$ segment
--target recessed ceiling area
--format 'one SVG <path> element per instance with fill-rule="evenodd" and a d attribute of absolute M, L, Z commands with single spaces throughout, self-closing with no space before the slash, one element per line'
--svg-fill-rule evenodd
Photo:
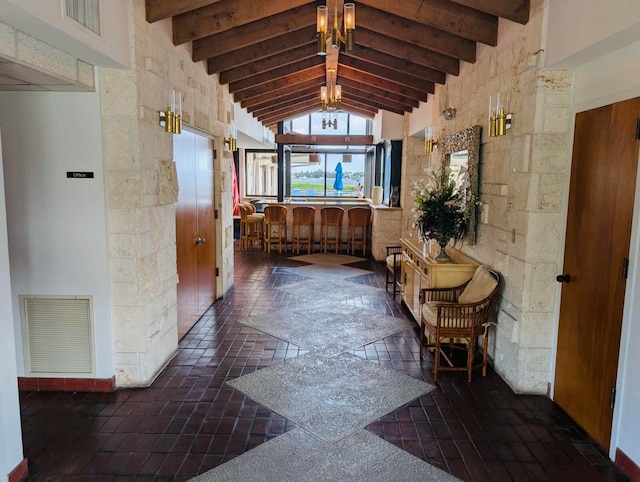
<path fill-rule="evenodd" d="M 73 83 L 9 60 L 0 58 L 0 91 L 87 91 L 88 89 Z"/>

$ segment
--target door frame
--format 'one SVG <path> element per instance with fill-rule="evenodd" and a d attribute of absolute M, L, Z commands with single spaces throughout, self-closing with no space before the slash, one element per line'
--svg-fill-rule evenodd
<path fill-rule="evenodd" d="M 631 332 L 633 323 L 640 324 L 640 158 L 638 164 L 630 242 L 629 258 L 630 262 L 625 292 L 622 320 L 620 347 L 618 358 L 616 403 L 613 410 L 613 417 L 610 444 L 607 448 L 610 460 L 615 460 L 621 424 L 620 403 L 625 393 L 625 382 L 628 369 L 626 361 L 631 349 Z M 562 271 L 564 264 L 570 185 L 576 117 L 579 113 L 632 99 L 639 95 L 629 95 L 622 98 L 618 95 L 610 95 L 582 105 L 574 105 L 571 115 L 571 127 L 567 134 L 567 138 L 571 140 L 568 152 L 567 175 L 565 180 L 563 209 L 561 214 L 563 219 L 561 235 L 564 241 L 558 254 L 558 274 Z M 557 282 L 556 291 L 556 305 L 554 311 L 554 321 L 552 333 L 552 348 L 549 378 L 549 397 L 554 400 L 555 379 L 562 285 Z M 634 309 L 637 313 L 634 318 Z"/>

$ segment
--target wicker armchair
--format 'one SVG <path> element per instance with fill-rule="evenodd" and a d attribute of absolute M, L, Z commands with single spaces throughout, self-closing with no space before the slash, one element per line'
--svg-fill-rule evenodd
<path fill-rule="evenodd" d="M 474 359 L 478 336 L 483 335 L 482 375 L 486 376 L 488 341 L 488 328 L 491 323 L 491 315 L 496 304 L 501 284 L 501 278 L 498 273 L 480 265 L 471 280 L 461 286 L 450 288 L 429 288 L 421 290 L 422 311 L 420 333 L 420 356 L 422 360 L 425 340 L 429 340 L 426 346 L 434 348 L 434 381 L 437 381 L 439 371 L 468 371 L 468 382 L 471 382 Z M 455 366 L 452 359 L 455 349 L 467 350 L 467 366 Z M 443 367 L 440 362 L 441 357 L 447 362 Z M 464 344 L 454 343 L 454 340 L 466 342 Z"/>

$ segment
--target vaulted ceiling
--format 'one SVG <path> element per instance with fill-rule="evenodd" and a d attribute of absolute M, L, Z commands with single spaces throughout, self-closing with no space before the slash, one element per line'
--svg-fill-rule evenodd
<path fill-rule="evenodd" d="M 349 54 L 342 49 L 325 56 L 317 55 L 316 10 L 318 5 L 328 5 L 330 20 L 336 8 L 342 14 L 343 0 L 314 1 L 296 0 L 146 0 L 146 13 L 149 23 L 172 17 L 173 41 L 175 45 L 191 42 L 193 62 L 205 61 L 210 75 L 218 74 L 221 84 L 227 84 L 236 101 L 267 127 L 273 127 L 277 122 L 320 110 L 320 86 L 326 85 L 327 69 L 337 62 L 337 83 L 342 86 L 342 110 L 371 118 L 381 109 L 400 114 L 411 111 L 435 89 L 435 84 L 445 84 L 447 74 L 458 75 L 461 61 L 475 63 L 477 42 L 493 46 L 497 44 L 498 18 L 504 18 L 524 25 L 529 19 L 530 0 L 356 0 L 355 48 Z"/>

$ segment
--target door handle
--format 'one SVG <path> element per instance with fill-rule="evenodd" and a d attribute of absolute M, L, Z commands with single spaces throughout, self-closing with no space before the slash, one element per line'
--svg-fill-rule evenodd
<path fill-rule="evenodd" d="M 205 244 L 206 240 L 207 239 L 203 238 L 198 237 L 196 241 L 196 245 Z"/>
<path fill-rule="evenodd" d="M 556 281 L 560 283 L 569 283 L 571 280 L 571 276 L 568 274 L 561 274 L 556 277 Z"/>

